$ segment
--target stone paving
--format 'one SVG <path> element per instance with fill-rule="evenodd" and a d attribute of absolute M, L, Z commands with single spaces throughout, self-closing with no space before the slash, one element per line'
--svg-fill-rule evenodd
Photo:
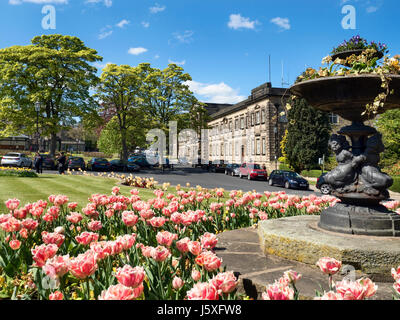
<path fill-rule="evenodd" d="M 254 228 L 247 228 L 238 230 L 225 232 L 218 235 L 219 241 L 218 245 L 216 249 L 216 254 L 223 259 L 223 264 L 227 267 L 227 271 L 233 271 L 239 276 L 240 284 L 240 291 L 245 294 L 254 299 L 259 299 L 267 284 L 271 284 L 282 276 L 284 272 L 291 269 L 301 273 L 302 277 L 297 286 L 300 292 L 300 298 L 308 300 L 314 298 L 316 290 L 320 291 L 328 290 L 328 277 L 321 272 L 317 266 L 302 263 L 285 259 L 272 255 L 265 255 L 260 246 L 258 230 Z M 378 293 L 372 298 L 378 300 L 392 300 L 392 292 L 393 282 L 375 282 L 378 286 Z M 335 275 L 334 281 L 340 281 L 345 275 Z M 359 272 L 357 272 L 357 279 L 364 275 Z"/>

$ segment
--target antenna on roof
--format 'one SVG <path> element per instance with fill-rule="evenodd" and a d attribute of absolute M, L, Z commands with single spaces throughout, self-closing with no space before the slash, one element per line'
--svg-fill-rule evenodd
<path fill-rule="evenodd" d="M 282 76 L 281 80 L 282 78 L 282 84 L 281 82 L 283 88 L 284 85 L 289 85 L 289 83 L 284 81 L 284 63 L 282 59 Z"/>
<path fill-rule="evenodd" d="M 271 84 L 272 79 L 271 81 L 271 55 L 269 55 L 269 81 Z"/>

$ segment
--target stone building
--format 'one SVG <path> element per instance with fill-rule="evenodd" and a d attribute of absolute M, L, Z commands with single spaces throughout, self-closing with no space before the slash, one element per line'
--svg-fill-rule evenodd
<path fill-rule="evenodd" d="M 267 166 L 268 171 L 279 169 L 279 160 L 281 156 L 280 143 L 285 133 L 288 121 L 285 108 L 286 102 L 290 95 L 289 89 L 283 88 L 273 88 L 269 82 L 251 90 L 251 95 L 245 100 L 233 105 L 208 103 L 206 107 L 209 117 L 207 134 L 200 137 L 189 130 L 179 134 L 179 157 L 194 162 L 194 158 L 199 158 L 205 164 L 210 162 L 217 163 L 235 163 L 239 164 L 252 162 Z M 344 120 L 333 114 L 329 115 L 334 133 L 345 124 Z"/>

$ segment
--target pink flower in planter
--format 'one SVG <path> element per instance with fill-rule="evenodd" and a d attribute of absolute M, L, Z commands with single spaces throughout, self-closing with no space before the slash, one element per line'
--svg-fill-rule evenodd
<path fill-rule="evenodd" d="M 233 273 L 234 272 L 226 272 L 224 273 L 220 273 L 215 276 L 211 279 L 211 283 L 219 290 L 220 290 L 224 293 L 229 293 L 233 292 L 236 288 L 238 283 L 236 278 Z"/>
<path fill-rule="evenodd" d="M 134 268 L 129 265 L 125 265 L 124 267 L 120 268 L 118 268 L 115 275 L 119 282 L 121 284 L 127 287 L 130 287 L 135 288 L 141 285 L 145 277 L 145 273 L 144 268 L 139 266 L 135 267 Z"/>
<path fill-rule="evenodd" d="M 164 232 L 158 232 L 156 236 L 156 239 L 159 244 L 165 246 L 169 247 L 172 245 L 173 241 L 178 239 L 178 235 L 176 234 L 171 233 L 167 231 L 162 231 Z"/>
<path fill-rule="evenodd" d="M 79 279 L 85 279 L 90 276 L 96 271 L 98 267 L 95 253 L 92 251 L 87 251 L 86 253 L 78 255 L 78 257 L 70 259 L 69 268 L 70 273 Z"/>
<path fill-rule="evenodd" d="M 45 265 L 43 266 L 43 270 L 47 276 L 48 276 L 54 279 L 59 278 L 63 276 L 68 272 L 69 268 L 69 255 L 65 255 L 67 256 L 55 256 L 52 258 L 47 260 Z"/>
<path fill-rule="evenodd" d="M 215 286 L 211 283 L 196 283 L 193 288 L 187 292 L 187 296 L 188 300 L 219 300 L 219 292 Z"/>
<path fill-rule="evenodd" d="M 88 232 L 84 232 L 79 235 L 75 237 L 76 241 L 81 244 L 85 245 L 89 245 L 91 242 L 95 242 L 99 240 L 98 239 L 99 235 L 96 233 Z"/>
<path fill-rule="evenodd" d="M 324 257 L 320 259 L 319 260 L 316 264 L 321 270 L 324 273 L 329 275 L 333 275 L 337 273 L 340 269 L 342 265 L 342 263 L 334 258 Z"/>
<path fill-rule="evenodd" d="M 148 221 L 148 222 L 151 226 L 155 228 L 159 228 L 163 226 L 165 224 L 166 220 L 164 217 L 154 217 L 149 220 Z"/>
<path fill-rule="evenodd" d="M 142 285 L 134 289 L 134 288 L 127 287 L 121 284 L 117 284 L 110 287 L 106 290 L 101 292 L 101 295 L 97 298 L 100 300 L 133 300 L 138 298 L 143 292 L 144 287 Z"/>
<path fill-rule="evenodd" d="M 203 266 L 206 270 L 211 272 L 216 270 L 219 269 L 222 263 L 222 260 L 212 252 L 210 251 L 205 251 L 196 257 L 195 261 L 199 266 Z"/>
<path fill-rule="evenodd" d="M 263 292 L 262 295 L 263 300 L 293 300 L 294 298 L 294 290 L 288 286 L 282 284 L 277 282 L 273 283 L 275 284 L 269 285 L 267 287 L 266 292 Z"/>
<path fill-rule="evenodd" d="M 336 290 L 343 298 L 343 300 L 364 300 L 366 297 L 366 295 L 368 288 L 364 286 L 359 282 L 355 281 L 356 282 L 352 281 L 346 279 L 338 283 L 336 283 Z"/>
<path fill-rule="evenodd" d="M 216 235 L 208 232 L 204 233 L 200 238 L 201 244 L 203 248 L 208 250 L 213 249 L 214 249 L 218 242 L 218 239 Z"/>
<path fill-rule="evenodd" d="M 58 246 L 54 244 L 50 244 L 46 245 L 47 244 L 43 244 L 41 245 L 36 247 L 32 249 L 31 250 L 33 257 L 33 259 L 35 262 L 34 266 L 41 267 L 43 267 L 48 259 L 53 258 L 56 253 L 58 249 Z"/>
<path fill-rule="evenodd" d="M 10 199 L 6 201 L 5 202 L 6 207 L 11 211 L 13 211 L 18 208 L 18 207 L 20 204 L 20 200 L 19 200 L 15 198 L 14 199 Z"/>

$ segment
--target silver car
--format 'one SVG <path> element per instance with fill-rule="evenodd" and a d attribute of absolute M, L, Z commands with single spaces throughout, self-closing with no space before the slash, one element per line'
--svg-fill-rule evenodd
<path fill-rule="evenodd" d="M 21 153 L 7 153 L 1 160 L 1 166 L 5 166 L 24 167 L 32 168 L 33 164 L 32 160 L 28 158 L 25 154 Z"/>

